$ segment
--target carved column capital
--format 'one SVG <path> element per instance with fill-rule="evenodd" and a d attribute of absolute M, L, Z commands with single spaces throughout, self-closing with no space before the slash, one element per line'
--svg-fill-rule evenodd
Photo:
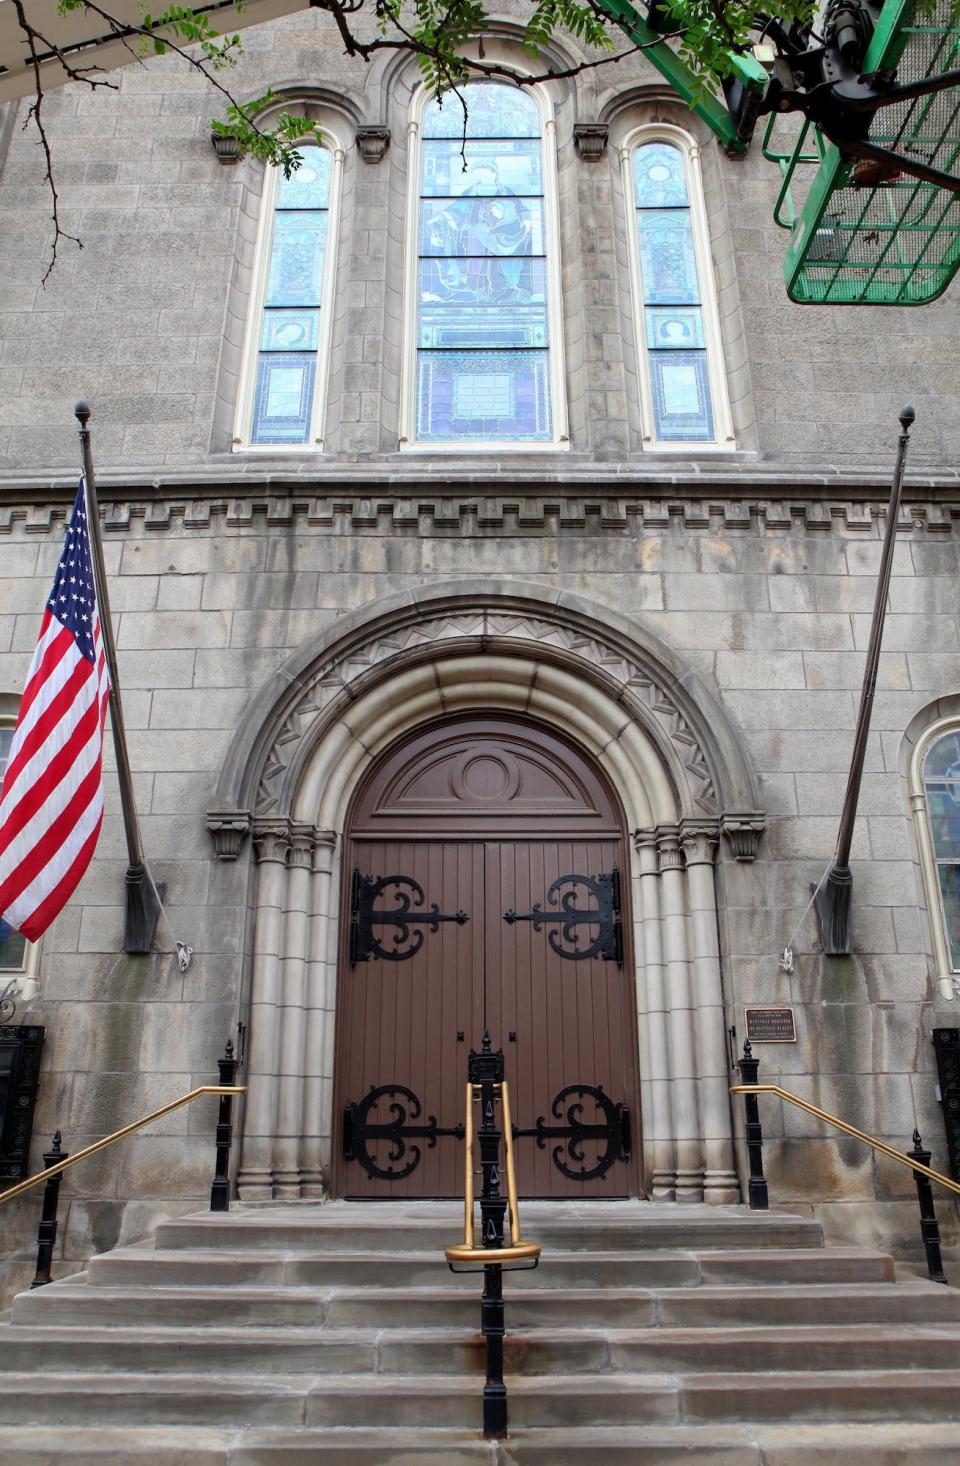
<path fill-rule="evenodd" d="M 719 822 L 716 820 L 691 818 L 682 820 L 680 828 L 680 837 L 684 852 L 687 866 L 698 865 L 713 865 L 719 840 Z"/>
<path fill-rule="evenodd" d="M 656 826 L 657 847 L 661 871 L 673 869 L 682 869 L 684 865 L 684 852 L 681 842 L 679 825 L 668 824 Z"/>
<path fill-rule="evenodd" d="M 316 827 L 309 823 L 293 822 L 290 827 L 287 867 L 311 870 L 316 840 Z"/>
<path fill-rule="evenodd" d="M 264 864 L 272 863 L 286 865 L 287 856 L 291 843 L 291 821 L 283 817 L 272 819 L 262 819 L 255 822 L 253 828 L 253 839 L 258 863 Z"/>
<path fill-rule="evenodd" d="M 764 812 L 755 810 L 725 812 L 721 817 L 721 828 L 724 836 L 727 840 L 732 856 L 739 862 L 753 862 L 757 854 L 760 839 L 765 830 L 766 822 Z"/>
<path fill-rule="evenodd" d="M 206 817 L 207 826 L 212 838 L 217 859 L 224 861 L 233 861 L 237 859 L 243 842 L 251 829 L 252 817 L 249 810 L 208 810 Z"/>

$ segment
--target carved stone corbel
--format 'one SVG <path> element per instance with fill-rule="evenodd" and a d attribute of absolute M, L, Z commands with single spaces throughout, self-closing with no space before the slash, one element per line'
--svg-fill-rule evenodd
<path fill-rule="evenodd" d="M 218 860 L 225 861 L 233 861 L 237 859 L 244 840 L 250 831 L 252 822 L 251 812 L 247 810 L 208 810 L 206 817 L 207 827 L 211 835 Z"/>
<path fill-rule="evenodd" d="M 381 162 L 389 146 L 390 140 L 390 130 L 384 126 L 362 126 L 357 128 L 355 136 L 358 149 L 365 163 L 375 165 Z"/>
<path fill-rule="evenodd" d="M 753 862 L 757 856 L 760 839 L 765 830 L 766 822 L 763 812 L 759 811 L 725 812 L 721 817 L 721 829 L 735 860 L 739 862 Z"/>
<path fill-rule="evenodd" d="M 574 143 L 578 154 L 584 161 L 598 161 L 606 150 L 609 134 L 609 126 L 601 123 L 575 123 L 573 130 Z"/>

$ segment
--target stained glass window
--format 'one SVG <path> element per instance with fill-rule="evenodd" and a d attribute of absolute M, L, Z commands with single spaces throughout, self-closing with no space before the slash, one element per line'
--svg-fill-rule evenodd
<path fill-rule="evenodd" d="M 249 440 L 252 445 L 293 445 L 311 442 L 317 381 L 318 356 L 325 334 L 322 316 L 333 155 L 325 147 L 304 148 L 302 166 L 288 178 L 276 177 L 267 249 L 266 276 L 255 347 L 256 361 Z"/>
<path fill-rule="evenodd" d="M 415 404 L 416 437 L 419 442 L 504 441 L 549 441 L 553 435 L 549 349 L 547 250 L 540 113 L 535 99 L 513 86 L 479 83 L 462 88 L 467 108 L 467 134 L 463 140 L 463 110 L 456 95 L 428 103 L 424 113 L 421 151 L 418 245 Z"/>
<path fill-rule="evenodd" d="M 14 931 L 0 918 L 0 972 L 8 971 L 19 972 L 23 971 L 27 945 L 24 937 Z M 13 728 L 0 726 L 0 786 L 2 783 L 13 735 Z M 4 984 L 0 981 L 0 990 Z"/>
<path fill-rule="evenodd" d="M 938 881 L 941 913 L 952 971 L 960 972 L 960 729 L 946 733 L 932 744 L 924 759 L 923 778 L 928 825 Z"/>
<path fill-rule="evenodd" d="M 633 155 L 635 197 L 642 295 L 643 339 L 648 358 L 654 418 L 654 436 L 661 441 L 714 441 L 716 435 L 703 312 L 703 296 L 689 194 L 687 160 L 681 148 L 669 142 L 653 141 L 638 146 Z"/>

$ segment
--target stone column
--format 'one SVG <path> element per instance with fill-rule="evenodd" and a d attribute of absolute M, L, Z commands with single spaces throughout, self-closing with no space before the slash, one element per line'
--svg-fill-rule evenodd
<path fill-rule="evenodd" d="M 254 945 L 242 1159 L 238 1175 L 238 1193 L 241 1199 L 270 1199 L 273 1194 L 273 1148 L 277 1115 L 277 1079 L 280 1033 L 278 1020 L 286 879 L 286 860 L 290 842 L 290 820 L 258 821 L 254 827 L 254 846 L 259 867 L 258 900 Z"/>
<path fill-rule="evenodd" d="M 673 1200 L 676 1192 L 676 1164 L 670 1088 L 668 1020 L 663 957 L 662 919 L 660 905 L 660 871 L 656 829 L 635 831 L 634 839 L 639 860 L 637 934 L 637 995 L 640 1026 L 642 1117 L 645 1161 L 653 1198 Z"/>
<path fill-rule="evenodd" d="M 729 1091 L 730 1077 L 718 936 L 714 861 L 720 833 L 716 821 L 688 819 L 681 822 L 681 840 L 685 854 L 699 1081 L 699 1106 L 704 1152 L 704 1200 L 716 1204 L 735 1203 L 741 1200 L 733 1150 Z"/>
<path fill-rule="evenodd" d="M 332 1038 L 335 999 L 338 887 L 334 874 L 336 834 L 331 830 L 317 830 L 313 853 L 310 935 L 306 982 L 305 1051 L 303 1073 L 303 1122 L 301 1152 L 301 1195 L 305 1198 L 319 1198 L 328 1193 L 331 1161 L 330 1146 L 333 1122 L 331 1093 L 327 1078 L 333 1070 L 326 1067 L 328 1033 Z"/>
<path fill-rule="evenodd" d="M 311 884 L 315 831 L 312 825 L 294 822 L 291 826 L 287 862 L 288 870 L 284 918 L 284 938 L 279 999 L 279 1046 L 277 1120 L 274 1148 L 274 1194 L 277 1198 L 296 1199 L 300 1196 L 300 1158 L 302 1126 L 307 1005 L 306 991 L 311 899 Z"/>
<path fill-rule="evenodd" d="M 681 1201 L 703 1201 L 703 1150 L 699 1108 L 696 1020 L 692 999 L 684 859 L 678 825 L 659 825 L 656 829 L 661 879 L 664 955 L 668 999 L 670 1051 L 669 1066 L 676 1154 L 676 1200 Z"/>

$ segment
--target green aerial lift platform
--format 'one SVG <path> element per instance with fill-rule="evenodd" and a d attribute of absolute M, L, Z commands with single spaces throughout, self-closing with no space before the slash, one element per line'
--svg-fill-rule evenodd
<path fill-rule="evenodd" d="M 960 268 L 960 10 L 955 0 L 849 0 L 829 0 L 814 27 L 783 27 L 773 18 L 764 28 L 763 44 L 749 54 L 729 54 L 730 71 L 725 100 L 708 93 L 664 39 L 644 53 L 734 155 L 746 151 L 757 116 L 770 114 L 763 154 L 781 167 L 782 183 L 775 210 L 775 222 L 791 233 L 784 269 L 789 297 L 804 304 L 919 305 L 938 299 Z M 644 21 L 628 0 L 598 0 L 599 6 L 636 42 L 649 47 L 659 32 L 683 24 L 674 7 L 663 21 L 653 0 Z M 779 152 L 771 141 L 775 122 L 784 112 L 804 118 L 790 147 Z M 793 196 L 808 179 L 805 198 L 797 205 Z"/>

